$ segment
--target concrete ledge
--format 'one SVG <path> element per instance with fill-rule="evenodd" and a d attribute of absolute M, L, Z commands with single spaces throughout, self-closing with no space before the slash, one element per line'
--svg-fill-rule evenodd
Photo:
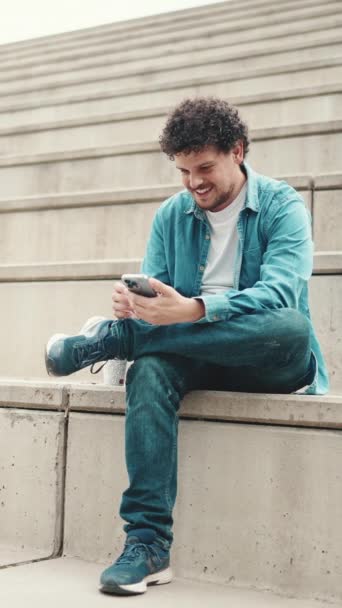
<path fill-rule="evenodd" d="M 87 44 L 87 49 L 102 45 L 107 38 L 112 41 L 114 36 L 116 40 L 124 42 L 131 39 L 136 40 L 138 34 L 147 32 L 159 35 L 166 32 L 168 34 L 174 30 L 181 31 L 184 38 L 184 30 L 190 29 L 190 37 L 193 29 L 192 25 L 194 12 L 190 14 L 191 9 L 183 9 L 176 18 L 170 13 L 156 15 L 148 21 L 146 17 L 138 19 L 89 28 L 85 30 L 76 31 L 32 40 L 2 45 L 3 54 L 5 59 L 7 46 L 12 49 L 15 44 L 16 56 L 20 59 L 34 57 L 38 53 L 43 53 L 43 59 L 55 53 L 54 40 L 58 39 L 58 46 L 61 51 L 74 51 Z M 233 21 L 242 14 L 245 18 L 269 16 L 276 11 L 277 15 L 291 11 L 302 12 L 308 10 L 322 9 L 319 3 L 308 0 L 302 0 L 300 8 L 292 1 L 285 2 L 275 9 L 272 3 L 263 1 L 235 6 L 235 2 L 230 2 L 228 11 L 226 3 L 221 6 L 198 7 L 195 16 L 196 24 L 201 22 L 204 17 L 207 23 L 222 23 L 222 19 L 228 14 Z M 190 25 L 186 22 L 190 20 Z M 6 54 L 10 56 L 10 51 Z"/>
<path fill-rule="evenodd" d="M 133 258 L 131 259 L 85 260 L 80 261 L 60 262 L 53 262 L 42 264 L 4 264 L 0 265 L 0 283 L 11 282 L 53 281 L 96 280 L 116 279 L 121 277 L 123 273 L 136 273 L 140 270 L 142 258 Z M 342 274 L 342 252 L 338 251 L 334 252 L 318 252 L 314 254 L 314 274 Z"/>
<path fill-rule="evenodd" d="M 180 417 L 188 419 L 259 424 L 338 429 L 342 429 L 342 396 L 332 394 L 320 396 L 263 394 L 216 391 L 193 391 L 184 398 L 181 406 Z M 40 381 L 19 381 L 10 379 L 0 379 L 1 402 L 0 408 L 33 409 L 44 409 L 71 412 L 103 413 L 125 415 L 125 388 L 118 386 L 98 385 L 83 383 L 62 384 Z"/>
<path fill-rule="evenodd" d="M 68 387 L 64 384 L 60 385 L 52 382 L 40 383 L 36 381 L 28 380 L 23 380 L 0 378 L 0 408 L 11 408 L 38 409 L 64 411 L 67 407 L 69 395 L 68 394 Z"/>
<path fill-rule="evenodd" d="M 206 50 L 227 47 L 227 39 L 229 39 L 229 48 L 247 41 L 256 42 L 266 38 L 268 42 L 288 35 L 289 24 L 291 24 L 291 34 L 308 34 L 334 28 L 339 25 L 337 14 L 340 7 L 338 2 L 332 2 L 326 7 L 318 6 L 317 8 L 297 6 L 286 7 L 280 6 L 277 11 L 264 9 L 261 13 L 250 15 L 244 13 L 233 16 L 230 9 L 228 22 L 223 22 L 214 15 L 206 18 L 204 27 L 196 17 L 196 25 L 192 24 L 187 26 L 186 36 L 184 36 L 184 23 L 180 23 L 175 32 L 168 25 L 167 36 L 154 28 L 149 31 L 143 30 L 138 37 L 125 34 L 117 35 L 114 40 L 112 36 L 87 41 L 86 45 L 72 45 L 74 51 L 70 58 L 70 47 L 54 50 L 40 57 L 41 61 L 38 64 L 37 57 L 30 61 L 21 61 L 16 56 L 16 62 L 0 62 L 0 79 L 5 82 L 29 80 L 55 74 L 78 72 L 102 67 L 111 62 L 117 64 L 121 62 L 126 65 L 133 61 L 165 57 L 170 54 L 170 47 L 176 48 L 176 53 L 193 52 L 203 49 L 203 36 L 206 40 Z"/>
<path fill-rule="evenodd" d="M 111 24 L 107 24 L 95 27 L 42 37 L 35 39 L 1 45 L 1 49 L 5 57 L 7 50 L 9 55 L 12 54 L 14 47 L 19 55 L 21 51 L 41 52 L 41 46 L 45 47 L 44 54 L 51 52 L 49 48 L 51 44 L 54 48 L 56 42 L 59 44 L 69 40 L 82 40 L 83 37 L 86 41 L 98 36 L 102 38 L 108 33 L 109 37 L 121 32 L 126 34 L 132 30 L 138 30 L 142 27 L 165 25 L 168 29 L 172 23 L 176 23 L 177 27 L 183 23 L 188 19 L 192 20 L 194 16 L 196 17 L 206 17 L 215 14 L 227 14 L 227 6 L 226 2 L 220 2 L 212 6 L 203 6 L 187 9 L 183 9 L 162 14 L 155 15 L 126 20 Z M 229 12 L 249 8 L 266 8 L 269 14 L 272 11 L 273 3 L 267 0 L 251 0 L 243 3 L 232 0 L 229 4 Z M 319 0 L 301 0 L 301 6 L 308 7 L 322 6 Z M 294 0 L 288 0 L 279 7 L 277 7 L 277 12 L 298 5 Z"/>
<path fill-rule="evenodd" d="M 252 44 L 245 43 L 246 49 L 237 48 L 237 50 L 223 49 L 203 51 L 202 56 L 199 51 L 194 55 L 187 51 L 188 57 L 181 57 L 165 65 L 165 59 L 150 65 L 129 65 L 121 70 L 110 69 L 101 75 L 95 73 L 82 77 L 75 77 L 43 82 L 31 83 L 26 86 L 8 86 L 0 96 L 6 99 L 8 103 L 15 104 L 17 95 L 25 95 L 37 92 L 56 95 L 60 89 L 68 89 L 68 87 L 88 85 L 109 81 L 122 80 L 127 83 L 137 83 L 137 76 L 144 79 L 158 75 L 173 79 L 177 79 L 180 70 L 187 82 L 187 76 L 191 76 L 191 71 L 197 68 L 201 71 L 207 67 L 237 62 L 244 60 L 258 60 L 271 55 L 276 63 L 276 54 L 281 55 L 288 52 L 295 53 L 308 51 L 317 52 L 317 48 L 325 48 L 340 44 L 342 39 L 338 32 L 334 37 L 327 29 L 328 34 L 318 35 L 311 40 L 306 40 L 298 34 L 298 39 L 292 42 L 290 52 L 288 40 L 277 42 L 272 41 L 268 44 L 263 41 L 255 43 L 256 48 L 251 49 Z"/>
<path fill-rule="evenodd" d="M 128 204 L 135 204 L 156 202 L 160 202 L 181 191 L 181 187 L 175 185 L 165 186 L 159 185 L 146 188 L 124 188 L 117 190 L 111 190 L 84 192 L 54 194 L 50 194 L 38 196 L 30 196 L 19 198 L 12 198 L 5 200 L 0 198 L 0 214 L 5 213 L 48 210 L 57 209 L 86 207 Z M 286 181 L 296 189 L 300 191 L 311 191 L 314 187 L 314 178 L 310 175 L 298 175 L 294 176 L 286 175 L 282 175 L 275 179 L 281 179 Z M 341 176 L 341 188 L 342 186 L 342 174 Z"/>
<path fill-rule="evenodd" d="M 168 186 L 151 186 L 147 188 L 134 188 L 136 189 L 125 188 L 118 190 L 111 190 L 84 192 L 54 194 L 50 194 L 39 196 L 31 196 L 20 198 L 15 198 L 4 200 L 0 200 L 0 213 L 5 213 L 23 211 L 35 211 L 70 208 L 101 206 L 120 204 L 137 204 L 147 202 L 161 202 L 176 193 L 181 188 L 174 185 Z M 303 178 L 299 177 L 288 178 L 293 180 L 292 185 L 298 181 L 302 186 L 300 189 L 306 189 L 305 185 L 310 183 L 310 177 L 303 176 Z"/>
<path fill-rule="evenodd" d="M 316 176 L 314 182 L 314 186 L 316 190 L 327 190 L 342 189 L 342 173 L 329 173 L 331 174 L 319 175 Z"/>
<path fill-rule="evenodd" d="M 315 274 L 342 274 L 342 251 L 328 251 L 326 252 L 316 252 L 314 258 L 314 270 Z"/>
<path fill-rule="evenodd" d="M 215 391 L 193 391 L 183 399 L 180 411 L 180 416 L 186 418 L 231 422 L 326 428 L 342 429 L 342 396 L 329 395 L 321 396 L 256 394 Z M 70 398 L 69 403 L 70 411 L 125 414 L 125 389 L 121 387 L 114 387 L 87 385 L 73 385 L 70 389 Z"/>
<path fill-rule="evenodd" d="M 108 157 L 131 155 L 147 153 L 161 153 L 159 143 L 154 141 L 149 141 L 110 146 L 72 150 L 62 152 L 26 155 L 13 155 L 0 157 L 0 167 L 12 167 L 22 165 L 33 165 L 47 163 Z M 259 141 L 280 139 L 337 133 L 342 132 L 342 120 L 328 121 L 321 123 L 315 123 L 292 125 L 279 128 L 275 127 L 264 129 L 254 129 L 250 131 L 250 137 L 253 142 Z"/>
<path fill-rule="evenodd" d="M 172 106 L 140 110 L 107 114 L 85 116 L 80 118 L 76 118 L 26 124 L 20 125 L 13 127 L 0 129 L 0 137 L 31 133 L 36 133 L 47 130 L 56 130 L 73 128 L 107 123 L 120 122 L 124 122 L 134 120 L 143 120 L 153 117 L 163 117 L 169 112 Z M 265 93 L 253 95 L 234 97 L 229 98 L 229 103 L 240 107 L 265 103 L 310 97 L 320 97 L 325 95 L 342 93 L 342 84 L 338 83 L 333 85 L 325 85 L 313 87 L 300 88 L 283 92 Z"/>
<path fill-rule="evenodd" d="M 303 71 L 338 66 L 342 65 L 342 58 L 336 57 L 334 58 L 307 61 L 296 64 L 291 64 L 275 67 L 259 68 L 242 70 L 233 74 L 217 75 L 192 78 L 187 79 L 186 83 L 183 81 L 156 83 L 146 83 L 140 86 L 134 86 L 117 88 L 108 91 L 108 87 L 100 91 L 60 96 L 56 96 L 52 99 L 40 99 L 38 95 L 37 98 L 32 100 L 28 99 L 22 102 L 21 101 L 0 103 L 0 114 L 9 111 L 12 113 L 18 111 L 33 108 L 47 107 L 86 102 L 119 97 L 139 95 L 143 93 L 175 90 L 187 87 L 198 87 L 208 85 L 212 85 L 234 81 L 244 80 L 248 78 L 255 78 Z"/>

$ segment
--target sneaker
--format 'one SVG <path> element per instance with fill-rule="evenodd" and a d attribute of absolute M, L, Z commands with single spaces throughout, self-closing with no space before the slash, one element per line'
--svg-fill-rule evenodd
<path fill-rule="evenodd" d="M 111 351 L 113 350 L 113 340 L 110 340 L 110 349 L 107 338 L 113 337 L 111 330 L 112 325 L 117 322 L 101 317 L 93 317 L 87 320 L 77 335 L 71 336 L 64 334 L 56 334 L 51 337 L 46 346 L 45 353 L 45 358 L 46 368 L 49 375 L 58 376 L 66 376 L 82 369 L 90 365 L 92 373 L 98 373 L 102 368 L 105 363 L 95 372 L 93 370 L 93 365 L 100 361 L 105 361 L 115 358 Z"/>
<path fill-rule="evenodd" d="M 128 534 L 123 552 L 116 562 L 102 573 L 100 581 L 101 586 L 100 591 L 104 593 L 119 595 L 133 595 L 145 593 L 148 585 L 166 584 L 172 581 L 172 572 L 169 566 L 169 550 L 165 546 L 165 541 L 159 538 L 154 530 L 150 529 L 133 530 L 129 535 Z"/>

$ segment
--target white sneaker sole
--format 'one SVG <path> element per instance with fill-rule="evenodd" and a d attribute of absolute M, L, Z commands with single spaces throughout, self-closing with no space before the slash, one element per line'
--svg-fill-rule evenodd
<path fill-rule="evenodd" d="M 133 584 L 129 585 L 121 585 L 117 584 L 112 586 L 107 585 L 100 587 L 100 591 L 111 594 L 125 595 L 129 595 L 142 594 L 146 592 L 147 586 L 152 585 L 157 585 L 170 583 L 172 581 L 173 575 L 171 568 L 164 569 L 165 570 L 151 574 L 146 577 L 138 583 Z"/>

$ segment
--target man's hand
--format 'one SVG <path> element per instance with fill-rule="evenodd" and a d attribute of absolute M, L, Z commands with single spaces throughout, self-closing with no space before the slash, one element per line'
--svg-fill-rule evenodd
<path fill-rule="evenodd" d="M 132 318 L 132 313 L 137 318 L 156 325 L 165 325 L 177 323 L 194 322 L 205 316 L 205 308 L 202 301 L 182 296 L 174 289 L 155 279 L 151 278 L 149 282 L 152 288 L 158 293 L 157 297 L 148 298 L 130 292 L 122 285 L 125 294 L 119 297 L 115 309 L 122 315 L 118 318 Z"/>
<path fill-rule="evenodd" d="M 119 282 L 115 282 L 113 291 L 112 296 L 112 308 L 114 316 L 119 319 L 132 318 L 136 318 L 133 310 L 131 307 L 128 297 L 129 291 L 123 283 Z"/>

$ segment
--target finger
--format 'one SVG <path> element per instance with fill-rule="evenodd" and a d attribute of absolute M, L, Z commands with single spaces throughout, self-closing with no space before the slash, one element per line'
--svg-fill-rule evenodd
<path fill-rule="evenodd" d="M 154 278 L 149 278 L 149 282 L 151 287 L 157 292 L 163 294 L 161 295 L 166 295 L 171 294 L 169 293 L 173 291 L 173 288 L 169 286 Z"/>

